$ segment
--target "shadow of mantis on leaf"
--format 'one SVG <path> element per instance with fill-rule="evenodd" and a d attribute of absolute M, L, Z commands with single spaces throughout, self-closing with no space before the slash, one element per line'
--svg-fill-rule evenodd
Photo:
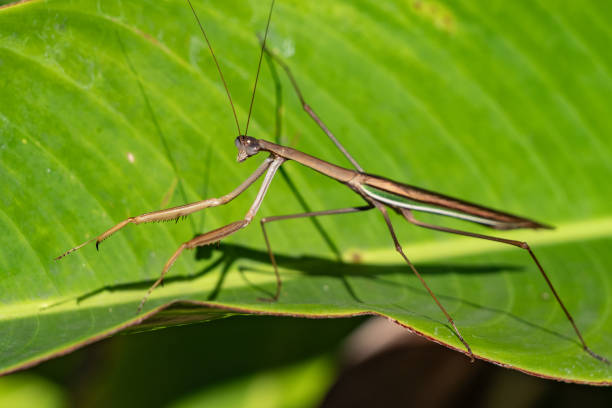
<path fill-rule="evenodd" d="M 255 295 L 259 291 L 264 297 L 272 292 L 274 283 L 264 286 L 252 282 L 246 274 L 253 273 L 272 275 L 266 251 L 230 243 L 217 246 L 200 247 L 195 253 L 195 258 L 200 260 L 211 259 L 210 263 L 197 272 L 188 276 L 169 276 L 165 281 L 167 286 L 175 282 L 190 282 L 215 270 L 221 270 L 214 285 L 204 297 L 207 302 L 219 301 L 227 275 L 236 271 L 240 274 L 248 290 L 246 296 L 252 297 L 246 301 L 257 302 Z M 331 278 L 339 280 L 347 295 L 354 302 L 367 307 L 368 303 L 359 297 L 350 282 L 350 278 L 358 278 L 370 280 L 384 286 L 392 288 L 400 287 L 426 300 L 427 292 L 418 286 L 407 282 L 398 282 L 393 276 L 405 272 L 401 263 L 393 264 L 362 264 L 346 263 L 315 256 L 299 256 L 278 254 L 277 259 L 283 268 L 311 278 Z M 218 311 L 191 301 L 187 303 L 180 302 L 165 312 L 169 316 L 160 316 L 146 323 L 146 326 L 135 330 L 144 330 L 170 324 L 185 324 L 185 322 L 199 322 L 235 314 L 230 310 L 224 310 L 221 305 Z M 424 275 L 468 274 L 481 276 L 490 274 L 509 273 L 519 273 L 525 268 L 510 264 L 472 264 L 436 263 L 420 265 L 420 269 Z M 518 316 L 504 309 L 477 303 L 454 295 L 440 294 L 440 298 L 494 315 L 505 315 L 519 324 L 572 343 L 577 342 L 572 338 Z M 106 286 L 79 296 L 76 300 L 80 303 L 103 292 L 116 292 L 146 289 L 150 286 L 151 280 Z M 446 327 L 446 322 L 414 311 L 408 311 Z M 403 308 L 391 298 L 387 300 L 395 308 Z M 253 266 L 253 262 L 267 265 L 263 267 Z M 300 280 L 296 279 L 295 285 L 300 285 Z M 284 303 L 282 296 L 278 304 Z M 249 264 L 241 266 L 241 261 Z"/>

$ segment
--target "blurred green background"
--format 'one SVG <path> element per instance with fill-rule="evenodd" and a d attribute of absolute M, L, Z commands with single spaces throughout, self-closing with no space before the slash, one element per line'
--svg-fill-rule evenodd
<path fill-rule="evenodd" d="M 199 325 L 179 327 L 144 333 L 116 336 L 23 372 L 0 378 L 0 407 L 181 407 L 260 408 L 359 407 L 461 407 L 608 407 L 612 399 L 610 388 L 570 384 L 541 379 L 479 361 L 472 364 L 464 356 L 440 346 L 403 333 L 394 342 L 363 359 L 357 359 L 349 354 L 346 337 L 367 320 L 354 319 L 314 320 L 271 317 L 234 317 Z M 392 323 L 377 323 L 368 338 L 375 339 L 389 335 L 384 326 Z"/>

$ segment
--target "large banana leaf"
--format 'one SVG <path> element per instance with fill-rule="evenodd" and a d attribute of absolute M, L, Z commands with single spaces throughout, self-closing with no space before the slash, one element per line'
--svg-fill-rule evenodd
<path fill-rule="evenodd" d="M 110 1 L 28 1 L 0 8 L 0 228 L 0 371 L 10 373 L 142 322 L 150 327 L 249 313 L 327 317 L 380 314 L 452 348 L 463 349 L 438 307 L 395 252 L 381 215 L 374 212 L 271 223 L 268 229 L 285 284 L 277 303 L 258 300 L 274 292 L 275 281 L 259 226 L 254 224 L 214 247 L 184 253 L 171 270 L 165 286 L 155 290 L 139 316 L 135 308 L 176 247 L 195 235 L 242 218 L 256 194 L 254 187 L 227 206 L 210 209 L 178 223 L 129 226 L 102 244 L 98 254 L 92 244 L 57 262 L 52 258 L 132 215 L 230 192 L 255 168 L 263 157 L 236 164 L 233 138 L 238 134 L 222 84 L 186 1 L 126 2 Z M 608 113 L 612 88 L 609 20 L 612 12 L 607 2 L 507 1 L 482 2 L 278 0 L 268 43 L 292 68 L 306 99 L 367 171 L 537 219 L 558 228 L 549 232 L 515 231 L 503 235 L 530 242 L 593 351 L 612 358 L 611 272 L 612 120 Z M 612 368 L 583 352 L 572 328 L 527 254 L 518 248 L 419 229 L 393 217 L 404 248 L 453 318 L 478 357 L 540 376 L 578 382 L 610 384 Z M 244 129 L 268 5 L 265 1 L 223 1 L 195 2 L 227 79 Z M 278 141 L 338 164 L 349 164 L 304 113 L 282 71 L 264 62 L 248 134 Z M 272 185 L 259 214 L 273 215 L 362 205 L 360 198 L 338 183 L 289 161 Z M 479 228 L 423 216 L 424 220 L 489 232 Z"/>

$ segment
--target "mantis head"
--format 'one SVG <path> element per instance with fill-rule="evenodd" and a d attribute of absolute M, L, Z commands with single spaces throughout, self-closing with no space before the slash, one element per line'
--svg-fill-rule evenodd
<path fill-rule="evenodd" d="M 239 135 L 235 140 L 235 144 L 238 150 L 237 162 L 242 162 L 248 158 L 252 156 L 257 154 L 260 150 L 259 141 L 255 138 L 244 135 Z"/>

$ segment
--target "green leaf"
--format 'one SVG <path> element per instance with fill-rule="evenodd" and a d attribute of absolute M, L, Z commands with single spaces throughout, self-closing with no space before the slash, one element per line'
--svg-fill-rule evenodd
<path fill-rule="evenodd" d="M 129 226 L 102 244 L 98 254 L 92 244 L 56 263 L 52 258 L 130 216 L 229 192 L 254 170 L 263 157 L 235 163 L 235 123 L 213 62 L 185 1 L 162 2 L 31 1 L 0 8 L 0 229 L 0 326 L 0 371 L 9 373 L 143 322 L 151 327 L 211 319 L 237 313 L 334 317 L 379 313 L 445 345 L 463 350 L 438 307 L 396 253 L 381 216 L 375 212 L 270 223 L 268 231 L 284 280 L 278 303 L 258 301 L 275 291 L 275 279 L 258 225 L 251 225 L 217 246 L 183 253 L 171 270 L 165 286 L 155 290 L 138 317 L 136 306 L 178 245 L 196 235 L 242 218 L 256 195 L 254 187 L 228 205 L 204 211 L 178 223 Z M 513 231 L 502 236 L 529 241 L 593 351 L 612 358 L 611 265 L 612 121 L 606 111 L 612 86 L 609 21 L 612 11 L 604 2 L 490 2 L 486 4 L 421 1 L 308 2 L 279 0 L 274 11 L 269 44 L 291 67 L 308 102 L 367 171 L 556 225 L 551 232 Z M 570 325 L 524 250 L 416 228 L 393 216 L 403 247 L 451 315 L 478 357 L 543 377 L 598 384 L 611 384 L 612 369 L 583 351 Z M 242 128 L 246 119 L 259 51 L 257 33 L 263 33 L 268 10 L 266 3 L 237 1 L 195 3 L 233 95 Z M 304 112 L 284 75 L 278 88 L 265 61 L 248 134 L 274 141 L 277 104 L 282 121 L 280 142 L 341 165 L 350 166 Z M 291 161 L 273 183 L 259 214 L 265 216 L 361 205 L 362 201 L 345 187 Z M 483 228 L 423 216 L 424 220 L 491 233 Z"/>

